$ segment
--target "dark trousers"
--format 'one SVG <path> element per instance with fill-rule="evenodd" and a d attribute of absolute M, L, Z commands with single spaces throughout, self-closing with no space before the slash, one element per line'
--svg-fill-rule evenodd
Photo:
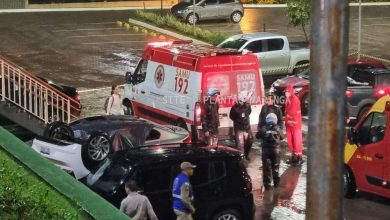
<path fill-rule="evenodd" d="M 251 131 L 236 130 L 235 133 L 235 137 L 236 145 L 237 149 L 244 153 L 244 157 L 248 157 L 249 154 L 253 143 L 253 137 Z"/>
<path fill-rule="evenodd" d="M 273 180 L 274 185 L 278 185 L 280 181 L 279 173 L 280 157 L 280 152 L 279 148 L 271 147 L 263 147 L 262 149 L 262 153 L 263 173 L 263 185 L 266 186 L 270 186 L 271 184 L 272 178 Z"/>

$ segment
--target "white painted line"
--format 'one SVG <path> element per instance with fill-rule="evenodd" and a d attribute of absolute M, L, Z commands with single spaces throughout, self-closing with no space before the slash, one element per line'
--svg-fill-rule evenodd
<path fill-rule="evenodd" d="M 367 25 L 362 25 L 365 26 L 389 26 L 390 28 L 390 24 L 371 24 Z"/>
<path fill-rule="evenodd" d="M 80 31 L 88 31 L 103 30 L 115 30 L 124 29 L 122 28 L 86 28 L 84 29 L 66 29 L 52 30 L 52 32 L 65 32 Z"/>
<path fill-rule="evenodd" d="M 99 37 L 114 36 L 135 36 L 146 35 L 142 33 L 143 34 L 139 33 L 141 34 L 113 34 L 97 35 L 83 35 L 69 36 L 69 38 L 77 38 L 92 37 Z"/>
<path fill-rule="evenodd" d="M 97 23 L 73 23 L 57 24 L 53 25 L 53 24 L 42 25 L 38 25 L 43 27 L 58 26 L 72 26 L 87 25 L 102 24 L 114 24 L 117 22 L 99 22 Z"/>
<path fill-rule="evenodd" d="M 123 43 L 142 43 L 151 42 L 149 41 L 114 41 L 110 42 L 97 42 L 83 43 L 80 44 L 84 45 L 91 45 L 106 44 L 116 44 L 120 43 L 118 44 Z"/>
<path fill-rule="evenodd" d="M 367 18 L 363 17 L 362 20 L 369 20 L 373 19 L 371 20 L 376 19 L 390 19 L 390 17 L 371 17 Z M 359 18 L 355 18 L 352 20 L 359 20 Z"/>

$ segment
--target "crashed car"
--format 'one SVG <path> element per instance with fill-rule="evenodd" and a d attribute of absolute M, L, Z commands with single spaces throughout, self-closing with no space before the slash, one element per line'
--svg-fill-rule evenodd
<path fill-rule="evenodd" d="M 174 126 L 165 126 L 156 124 L 130 116 L 95 116 L 78 120 L 68 124 L 61 122 L 55 122 L 48 125 L 45 130 L 43 136 L 47 138 L 66 141 L 72 143 L 76 143 L 81 145 L 81 156 L 84 162 L 87 166 L 90 164 L 95 165 L 106 158 L 110 154 L 115 151 L 146 145 L 170 143 L 182 143 L 190 142 L 189 132 L 182 128 Z M 49 143 L 48 148 L 52 147 Z M 40 141 L 45 143 L 45 140 Z M 41 143 L 39 145 L 45 145 Z"/>

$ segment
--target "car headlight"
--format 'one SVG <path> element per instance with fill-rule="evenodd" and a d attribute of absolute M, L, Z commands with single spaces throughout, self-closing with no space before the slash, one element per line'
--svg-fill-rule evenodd
<path fill-rule="evenodd" d="M 294 88 L 294 93 L 299 93 L 302 89 L 302 87 L 298 87 Z"/>

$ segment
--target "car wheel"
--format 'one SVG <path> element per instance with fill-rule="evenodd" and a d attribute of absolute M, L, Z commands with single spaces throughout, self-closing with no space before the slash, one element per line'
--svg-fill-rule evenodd
<path fill-rule="evenodd" d="M 198 22 L 198 17 L 195 13 L 195 16 L 194 13 L 190 13 L 187 17 L 186 19 L 187 23 L 192 24 L 196 23 L 195 24 Z"/>
<path fill-rule="evenodd" d="M 300 73 L 309 69 L 309 65 L 306 66 L 307 65 L 304 64 L 309 64 L 309 62 L 307 61 L 302 61 L 298 63 L 297 63 L 294 68 L 293 70 L 293 74 L 296 75 Z M 300 66 L 302 65 L 306 65 L 305 66 Z"/>
<path fill-rule="evenodd" d="M 302 115 L 306 115 L 304 116 L 308 115 L 309 109 L 309 94 L 308 94 L 304 95 L 304 96 L 301 101 L 301 105 Z"/>
<path fill-rule="evenodd" d="M 111 143 L 109 139 L 105 134 L 101 133 L 97 133 L 92 135 L 88 141 L 86 151 L 89 160 L 91 160 L 95 162 L 99 162 L 105 159 L 111 152 L 112 146 L 111 148 Z"/>
<path fill-rule="evenodd" d="M 214 215 L 213 220 L 241 220 L 241 216 L 239 212 L 233 209 L 229 209 L 221 211 Z"/>
<path fill-rule="evenodd" d="M 344 167 L 343 179 L 344 197 L 347 198 L 352 198 L 355 196 L 356 192 L 356 184 L 352 173 L 351 172 L 348 168 Z"/>
<path fill-rule="evenodd" d="M 124 99 L 123 104 L 126 108 L 125 111 L 125 115 L 130 115 L 134 116 L 134 113 L 132 105 L 130 101 L 129 100 L 125 100 Z"/>
<path fill-rule="evenodd" d="M 371 106 L 364 106 L 359 112 L 357 117 L 357 121 L 360 121 L 361 118 L 364 117 L 365 114 L 370 110 Z"/>
<path fill-rule="evenodd" d="M 56 121 L 55 122 L 48 124 L 45 129 L 44 132 L 43 136 L 55 139 L 63 140 L 68 141 L 74 141 L 74 134 L 70 126 L 64 122 Z"/>
<path fill-rule="evenodd" d="M 242 17 L 242 13 L 237 11 L 236 11 L 232 13 L 231 16 L 231 21 L 235 23 L 239 23 L 241 21 Z"/>

